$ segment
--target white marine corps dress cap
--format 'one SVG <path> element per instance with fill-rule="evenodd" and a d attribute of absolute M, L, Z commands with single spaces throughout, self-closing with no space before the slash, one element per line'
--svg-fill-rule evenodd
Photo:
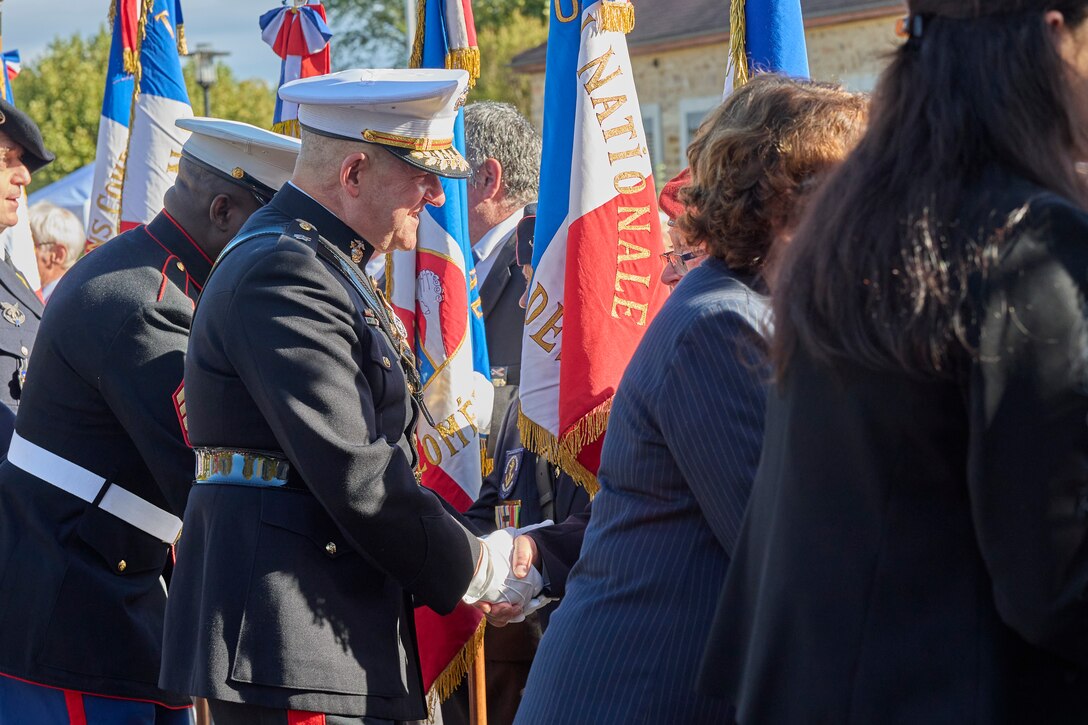
<path fill-rule="evenodd" d="M 380 145 L 407 163 L 440 176 L 451 178 L 467 178 L 471 171 L 467 162 L 454 146 L 454 126 L 458 111 L 464 104 L 468 89 L 468 73 L 462 70 L 430 69 L 354 69 L 320 76 L 301 79 L 284 84 L 278 92 L 282 100 L 299 104 L 298 117 L 301 128 L 310 132 L 335 138 L 367 142 Z"/>
<path fill-rule="evenodd" d="M 182 148 L 182 155 L 208 171 L 226 178 L 251 191 L 263 205 L 267 203 L 275 193 L 292 175 L 301 144 L 299 140 L 244 123 L 216 118 L 196 117 L 175 120 L 178 127 L 190 131 L 191 135 Z"/>

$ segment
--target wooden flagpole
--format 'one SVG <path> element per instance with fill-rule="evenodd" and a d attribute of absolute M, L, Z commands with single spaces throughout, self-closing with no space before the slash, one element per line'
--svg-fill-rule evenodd
<path fill-rule="evenodd" d="M 484 637 L 478 637 L 473 660 L 473 665 L 469 673 L 469 717 L 470 725 L 487 725 L 486 679 L 484 653 Z"/>

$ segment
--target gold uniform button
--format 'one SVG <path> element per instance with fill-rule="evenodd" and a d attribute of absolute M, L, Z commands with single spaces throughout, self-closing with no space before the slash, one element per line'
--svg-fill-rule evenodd
<path fill-rule="evenodd" d="M 325 547 L 326 552 L 330 556 L 335 556 L 337 551 L 337 545 L 333 542 L 328 542 Z"/>
<path fill-rule="evenodd" d="M 117 572 L 123 572 L 127 569 L 127 564 L 125 560 L 120 560 L 117 565 Z"/>
<path fill-rule="evenodd" d="M 184 272 L 185 271 L 185 267 L 183 263 L 179 261 L 175 263 L 177 264 L 176 265 L 179 270 Z"/>
<path fill-rule="evenodd" d="M 389 369 L 391 366 L 391 362 L 389 358 L 384 356 L 383 355 L 382 362 L 385 368 Z"/>
<path fill-rule="evenodd" d="M 315 228 L 312 225 L 304 221 L 300 221 L 299 226 L 302 230 L 307 231 L 311 231 Z"/>

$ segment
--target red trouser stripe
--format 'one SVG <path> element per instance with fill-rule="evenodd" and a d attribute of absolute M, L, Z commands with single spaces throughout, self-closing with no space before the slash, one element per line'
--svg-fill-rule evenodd
<path fill-rule="evenodd" d="M 316 713 L 303 711 L 287 710 L 287 725 L 326 725 L 325 715 L 321 713 Z"/>
<path fill-rule="evenodd" d="M 70 725 L 87 725 L 87 721 L 83 703 L 82 694 L 79 692 L 68 690 L 63 690 L 65 698 L 65 702 L 68 714 Z"/>

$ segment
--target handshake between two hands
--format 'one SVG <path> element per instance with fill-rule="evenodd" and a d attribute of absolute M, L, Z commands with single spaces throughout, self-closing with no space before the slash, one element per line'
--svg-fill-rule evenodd
<path fill-rule="evenodd" d="M 502 529 L 480 539 L 483 546 L 477 570 L 463 599 L 484 613 L 490 623 L 500 627 L 511 622 L 521 622 L 529 614 L 552 601 L 551 598 L 540 596 L 543 586 L 541 573 L 534 564 L 536 557 L 536 546 L 532 539 L 523 533 L 553 523 L 546 521 L 542 523 L 518 529 L 510 528 Z"/>

